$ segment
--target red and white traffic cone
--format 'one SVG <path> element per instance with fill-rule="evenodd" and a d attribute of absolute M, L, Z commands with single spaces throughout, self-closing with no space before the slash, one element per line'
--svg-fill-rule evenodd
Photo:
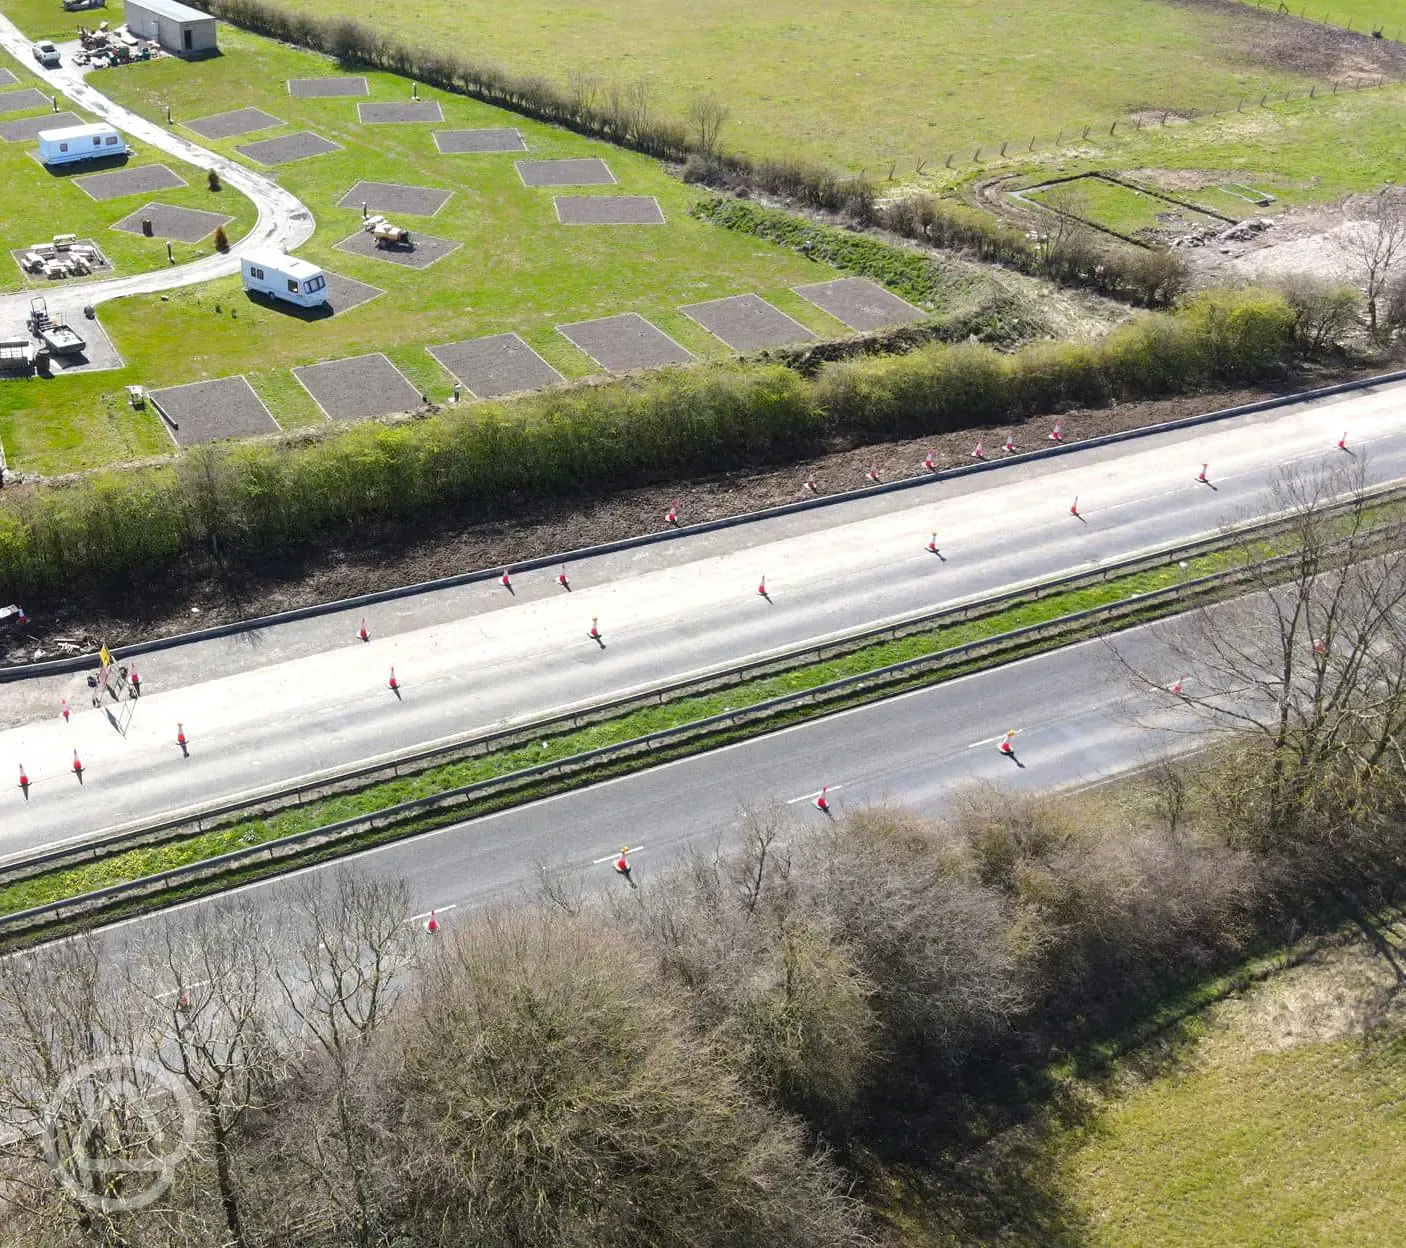
<path fill-rule="evenodd" d="M 926 549 L 930 552 L 936 554 L 940 552 L 936 542 L 936 533 L 933 532 L 929 542 L 926 546 Z"/>
<path fill-rule="evenodd" d="M 665 516 L 665 521 L 667 525 L 676 526 L 678 522 L 679 499 L 674 499 Z"/>
<path fill-rule="evenodd" d="M 141 678 L 133 665 L 129 670 L 129 683 L 134 695 L 139 697 L 141 684 Z"/>
<path fill-rule="evenodd" d="M 1325 639 L 1315 639 L 1313 642 L 1313 649 L 1316 654 L 1322 655 L 1328 653 L 1328 645 Z"/>
<path fill-rule="evenodd" d="M 437 919 L 435 910 L 433 908 L 425 925 L 425 929 L 428 934 L 434 935 L 439 929 L 439 924 Z"/>
<path fill-rule="evenodd" d="M 1063 439 L 1062 424 L 1062 419 L 1057 420 L 1051 432 L 1048 436 L 1049 440 L 1056 443 L 1060 443 Z"/>
<path fill-rule="evenodd" d="M 500 584 L 506 589 L 511 591 L 512 586 L 509 569 L 505 567 L 500 578 Z"/>
<path fill-rule="evenodd" d="M 592 624 L 588 636 L 593 640 L 599 641 L 602 637 L 598 625 L 598 617 L 592 617 Z"/>
<path fill-rule="evenodd" d="M 364 616 L 360 623 L 360 627 L 357 635 L 360 640 L 364 642 L 369 642 L 369 634 Z"/>
<path fill-rule="evenodd" d="M 999 751 L 1004 755 L 1009 756 L 1013 756 L 1015 751 L 1012 742 L 1017 730 L 1008 730 L 998 747 Z"/>
<path fill-rule="evenodd" d="M 72 771 L 81 779 L 84 768 L 76 748 L 73 753 Z"/>
<path fill-rule="evenodd" d="M 388 688 L 393 692 L 399 691 L 399 683 L 396 677 L 393 665 L 390 669 L 390 673 L 388 681 Z"/>
<path fill-rule="evenodd" d="M 818 489 L 813 472 L 811 473 L 804 482 L 803 489 L 813 494 L 818 492 Z"/>
<path fill-rule="evenodd" d="M 567 573 L 566 566 L 563 564 L 561 570 L 556 579 L 559 586 L 565 589 L 570 589 L 570 585 Z"/>
<path fill-rule="evenodd" d="M 27 801 L 30 784 L 30 780 L 22 763 L 19 763 L 19 786 Z"/>
<path fill-rule="evenodd" d="M 1180 676 L 1168 687 L 1168 691 L 1174 695 L 1179 696 L 1182 694 L 1184 677 Z"/>
<path fill-rule="evenodd" d="M 66 723 L 70 722 L 70 709 L 66 698 L 61 699 L 61 713 L 62 717 Z"/>
<path fill-rule="evenodd" d="M 1347 433 L 1345 430 L 1344 432 L 1336 444 L 1338 449 L 1345 451 L 1347 450 Z"/>
<path fill-rule="evenodd" d="M 22 626 L 27 624 L 29 620 L 22 605 L 17 606 L 18 612 L 18 624 Z"/>
<path fill-rule="evenodd" d="M 768 594 L 764 573 L 758 582 L 757 591 L 758 596 L 765 598 L 769 595 Z"/>
<path fill-rule="evenodd" d="M 1196 478 L 1197 482 L 1209 484 L 1209 479 L 1207 473 L 1208 467 L 1208 463 L 1203 463 L 1202 468 Z"/>
<path fill-rule="evenodd" d="M 176 735 L 176 742 L 179 748 L 184 752 L 187 746 L 187 739 L 183 729 L 183 724 L 178 721 L 178 731 Z"/>
<path fill-rule="evenodd" d="M 872 483 L 877 484 L 882 482 L 876 465 L 871 465 L 870 469 L 865 473 L 866 479 Z"/>
<path fill-rule="evenodd" d="M 936 453 L 935 449 L 929 451 L 922 462 L 922 467 L 929 472 L 936 471 L 937 467 L 935 458 Z"/>
<path fill-rule="evenodd" d="M 1001 449 L 1008 454 L 1016 453 L 1016 446 L 1013 439 L 1013 433 L 1008 433 L 1007 437 Z"/>
<path fill-rule="evenodd" d="M 975 447 L 971 453 L 971 457 L 978 460 L 984 460 L 985 454 L 983 441 L 979 440 Z"/>
<path fill-rule="evenodd" d="M 1070 507 L 1069 512 L 1072 516 L 1079 516 L 1080 514 L 1078 510 L 1078 496 L 1076 495 Z"/>
<path fill-rule="evenodd" d="M 829 813 L 830 809 L 830 805 L 827 796 L 828 786 L 822 786 L 822 789 L 814 800 L 814 804 L 817 809 L 823 813 Z"/>

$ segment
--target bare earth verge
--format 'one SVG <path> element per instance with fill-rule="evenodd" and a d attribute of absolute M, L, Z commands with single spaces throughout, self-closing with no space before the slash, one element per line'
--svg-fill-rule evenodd
<path fill-rule="evenodd" d="M 427 519 L 356 533 L 263 557 L 234 559 L 222 566 L 210 557 L 193 556 L 165 575 L 152 577 L 129 592 L 49 603 L 29 600 L 30 630 L 5 644 L 0 661 L 13 663 L 95 649 L 100 642 L 119 645 L 543 556 L 659 530 L 673 500 L 678 499 L 681 525 L 766 509 L 801 498 L 806 477 L 813 472 L 821 496 L 868 486 L 865 473 L 874 466 L 884 481 L 916 474 L 926 453 L 935 448 L 940 468 L 967 464 L 977 436 L 990 441 L 991 429 L 970 429 L 926 439 L 861 446 L 837 445 L 822 457 L 781 466 L 764 466 L 705 479 L 569 500 L 522 498 L 510 510 L 493 516 L 466 514 L 434 531 Z M 1239 390 L 1067 412 L 1063 414 L 1065 441 L 1073 442 L 1111 432 L 1151 425 L 1378 371 L 1374 369 L 1297 378 L 1277 389 Z M 1010 428 L 1022 450 L 1044 445 L 1054 418 L 1042 415 L 1016 425 L 999 425 L 998 434 Z"/>

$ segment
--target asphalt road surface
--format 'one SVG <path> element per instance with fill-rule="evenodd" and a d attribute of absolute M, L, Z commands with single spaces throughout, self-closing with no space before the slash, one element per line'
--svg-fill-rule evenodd
<path fill-rule="evenodd" d="M 1406 476 L 1406 428 L 1399 385 L 1278 410 L 810 511 L 572 564 L 570 593 L 555 584 L 555 568 L 515 577 L 513 594 L 492 582 L 416 595 L 365 612 L 372 641 L 356 640 L 361 611 L 350 611 L 161 651 L 139 660 L 145 691 L 123 736 L 90 705 L 82 675 L 0 685 L 0 763 L 15 781 L 21 762 L 33 783 L 27 803 L 8 783 L 0 805 L 0 854 L 12 853 L 289 780 L 473 729 L 484 729 L 831 634 L 1212 531 L 1226 521 L 1265 511 L 1270 477 L 1281 466 L 1347 460 L 1334 444 L 1344 431 L 1376 481 Z M 82 785 L 70 771 L 75 748 L 86 766 Z M 189 758 L 176 747 L 178 722 L 189 740 Z M 923 549 L 935 529 L 944 559 Z M 386 687 L 392 666 L 401 685 L 399 698 Z M 598 616 L 604 645 L 586 636 Z M 74 712 L 68 724 L 58 716 L 64 696 Z M 1194 480 L 1207 462 L 1211 485 Z M 769 597 L 756 593 L 764 574 Z M 1068 514 L 1077 494 L 1080 516 Z"/>

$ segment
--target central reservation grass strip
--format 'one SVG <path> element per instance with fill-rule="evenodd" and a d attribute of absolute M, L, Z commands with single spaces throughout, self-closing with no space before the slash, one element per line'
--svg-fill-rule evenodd
<path fill-rule="evenodd" d="M 1187 565 L 1150 570 L 1010 608 L 976 620 L 944 626 L 708 694 L 683 698 L 632 712 L 570 732 L 543 738 L 540 742 L 459 761 L 282 812 L 166 844 L 132 850 L 98 862 L 57 870 L 0 889 L 0 915 L 148 876 L 473 783 L 502 777 L 523 769 L 678 726 L 877 669 L 1095 607 L 1114 603 L 1188 579 L 1227 569 L 1239 561 L 1239 551 L 1221 551 L 1188 561 Z M 919 673 L 904 688 L 949 679 L 959 670 L 946 668 L 941 674 Z M 410 824 L 415 830 L 466 817 L 462 809 Z M 744 726 L 718 735 L 732 740 L 775 728 L 770 722 L 764 726 Z M 811 717 L 818 712 L 800 707 L 788 720 Z M 640 760 L 628 759 L 618 769 L 635 770 Z M 677 753 L 696 752 L 697 744 L 683 744 Z M 471 813 L 482 814 L 491 806 L 475 803 Z M 872 700 L 874 692 L 859 692 L 854 700 Z M 980 659 L 958 669 L 963 672 L 982 666 Z M 652 752 L 646 763 L 652 766 L 662 756 Z M 519 794 L 494 805 L 524 800 Z M 707 749 L 719 743 L 717 736 L 708 738 Z"/>

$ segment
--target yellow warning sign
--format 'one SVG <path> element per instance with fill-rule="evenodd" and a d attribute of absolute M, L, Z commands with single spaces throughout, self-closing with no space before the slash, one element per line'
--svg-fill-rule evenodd
<path fill-rule="evenodd" d="M 99 656 L 101 665 L 105 668 L 111 666 L 113 661 L 110 652 L 104 643 L 100 649 Z"/>

